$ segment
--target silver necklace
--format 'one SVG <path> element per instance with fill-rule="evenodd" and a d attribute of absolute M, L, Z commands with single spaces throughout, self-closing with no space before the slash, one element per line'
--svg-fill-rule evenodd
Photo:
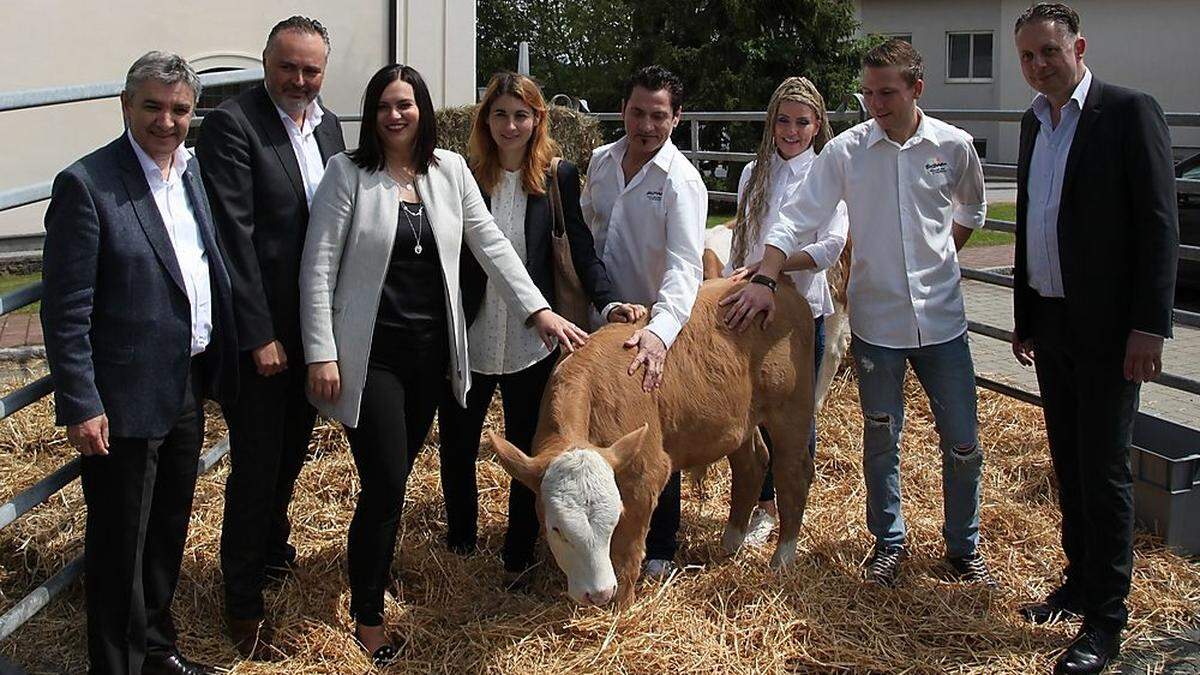
<path fill-rule="evenodd" d="M 423 231 L 423 204 L 418 205 L 415 214 L 409 211 L 407 204 L 401 200 L 401 208 L 407 222 L 416 240 L 413 251 L 416 255 L 420 255 L 423 249 L 421 242 L 421 235 Z M 418 225 L 414 226 L 412 220 L 415 216 Z"/>

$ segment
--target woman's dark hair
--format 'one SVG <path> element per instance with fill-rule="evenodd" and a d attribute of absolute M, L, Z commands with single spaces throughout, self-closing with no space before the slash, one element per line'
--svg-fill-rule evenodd
<path fill-rule="evenodd" d="M 412 155 L 416 172 L 422 174 L 427 173 L 430 166 L 437 163 L 434 152 L 437 137 L 436 116 L 429 91 L 420 73 L 410 66 L 398 64 L 392 64 L 382 68 L 374 74 L 367 84 L 363 99 L 362 118 L 359 137 L 359 146 L 347 154 L 360 168 L 379 171 L 385 169 L 385 157 L 377 122 L 377 110 L 384 91 L 395 80 L 403 80 L 412 87 L 419 117 Z"/>

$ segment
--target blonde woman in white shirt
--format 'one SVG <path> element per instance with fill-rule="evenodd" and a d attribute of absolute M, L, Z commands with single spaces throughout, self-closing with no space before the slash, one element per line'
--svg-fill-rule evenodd
<path fill-rule="evenodd" d="M 823 97 L 812 82 L 802 77 L 789 77 L 781 83 L 770 99 L 764 132 L 755 160 L 745 166 L 739 183 L 737 215 L 734 226 L 731 253 L 725 272 L 746 276 L 756 270 L 744 268 L 747 262 L 761 260 L 770 225 L 780 218 L 780 207 L 804 181 L 816 155 L 832 137 Z M 824 346 L 823 318 L 834 313 L 834 306 L 824 271 L 836 262 L 846 242 L 848 223 L 844 206 L 839 206 L 834 215 L 816 227 L 807 228 L 797 239 L 803 243 L 782 268 L 800 293 L 809 301 L 814 321 L 814 385 Z M 746 540 L 751 545 L 763 545 L 777 522 L 772 471 L 769 466 Z M 809 451 L 815 455 L 816 434 L 814 424 Z M 772 444 L 765 428 L 761 432 L 769 448 Z"/>
<path fill-rule="evenodd" d="M 502 390 L 507 440 L 530 452 L 543 391 L 557 357 L 525 323 L 525 317 L 511 311 L 496 288 L 472 256 L 463 256 L 461 280 L 467 319 L 472 382 L 464 408 L 449 399 L 439 409 L 441 476 L 447 512 L 447 545 L 463 555 L 472 552 L 476 545 L 478 504 L 475 466 L 483 423 L 495 389 Z M 544 297 L 555 299 L 551 233 L 554 215 L 548 196 L 551 163 L 559 148 L 550 135 L 546 103 L 536 83 L 526 76 L 500 72 L 492 78 L 473 119 L 468 155 L 470 166 L 501 232 L 507 237 Z M 597 258 L 592 234 L 584 222 L 579 204 L 580 184 L 578 170 L 568 161 L 559 161 L 557 179 L 575 270 L 596 311 L 609 310 L 606 317 L 609 321 L 635 321 L 646 313 L 644 306 L 618 303 L 603 263 Z M 539 529 L 533 493 L 514 480 L 509 491 L 509 522 L 502 554 L 509 588 L 527 584 Z"/>

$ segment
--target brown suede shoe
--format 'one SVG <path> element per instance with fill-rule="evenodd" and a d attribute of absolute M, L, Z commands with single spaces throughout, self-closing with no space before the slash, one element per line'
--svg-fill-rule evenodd
<path fill-rule="evenodd" d="M 277 657 L 278 653 L 273 644 L 274 630 L 264 619 L 238 619 L 231 617 L 226 617 L 228 633 L 238 652 L 243 658 L 256 661 L 272 661 Z"/>

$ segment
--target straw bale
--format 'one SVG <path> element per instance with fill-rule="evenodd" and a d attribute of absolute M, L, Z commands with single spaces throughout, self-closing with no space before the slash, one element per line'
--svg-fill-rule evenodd
<path fill-rule="evenodd" d="M 584 171 L 588 165 L 593 149 L 603 143 L 598 121 L 594 118 L 562 106 L 553 105 L 549 107 L 550 132 L 561 148 L 561 155 Z M 476 104 L 437 110 L 438 126 L 438 147 L 449 149 L 465 156 L 470 132 L 472 118 Z"/>
<path fill-rule="evenodd" d="M 711 469 L 703 501 L 695 486 L 685 485 L 680 573 L 664 584 L 642 582 L 637 603 L 627 611 L 574 607 L 564 595 L 564 579 L 547 556 L 530 593 L 506 593 L 498 584 L 509 479 L 487 452 L 480 462 L 480 552 L 465 558 L 447 551 L 434 446 L 425 447 L 412 474 L 385 618 L 394 633 L 407 639 L 402 659 L 387 672 L 644 673 L 810 672 L 1011 673 L 1045 672 L 1074 626 L 1032 627 L 1020 622 L 1016 607 L 1049 591 L 1062 564 L 1054 484 L 1039 410 L 989 392 L 980 391 L 981 438 L 986 454 L 982 518 L 983 548 L 1001 585 L 994 591 L 939 580 L 941 509 L 940 460 L 931 416 L 916 383 L 907 383 L 908 414 L 903 453 L 905 509 L 914 553 L 896 590 L 864 585 L 860 567 L 871 545 L 864 523 L 860 414 L 852 374 L 836 377 L 821 418 L 817 468 L 796 566 L 780 575 L 767 569 L 769 550 L 748 550 L 729 560 L 720 554 L 719 533 L 727 512 L 729 475 L 724 464 Z M 292 508 L 293 540 L 299 550 L 299 572 L 267 594 L 268 610 L 278 626 L 279 662 L 243 663 L 222 635 L 218 544 L 227 461 L 199 482 L 175 610 L 183 652 L 244 674 L 368 673 L 371 664 L 351 639 L 345 572 L 345 536 L 358 483 L 340 428 L 321 423 Z M 72 487 L 0 534 L 0 592 L 7 607 L 79 551 L 82 526 L 79 488 Z M 1127 649 L 1142 647 L 1196 619 L 1200 599 L 1200 568 L 1168 551 L 1153 537 L 1138 535 Z M 36 673 L 76 673 L 85 671 L 83 600 L 78 583 L 4 643 L 0 653 Z M 0 423 L 0 497 L 6 498 L 73 456 L 52 424 L 50 403 L 45 402 Z M 220 434 L 219 416 L 210 408 L 209 439 Z M 500 427 L 496 405 L 487 425 Z"/>

